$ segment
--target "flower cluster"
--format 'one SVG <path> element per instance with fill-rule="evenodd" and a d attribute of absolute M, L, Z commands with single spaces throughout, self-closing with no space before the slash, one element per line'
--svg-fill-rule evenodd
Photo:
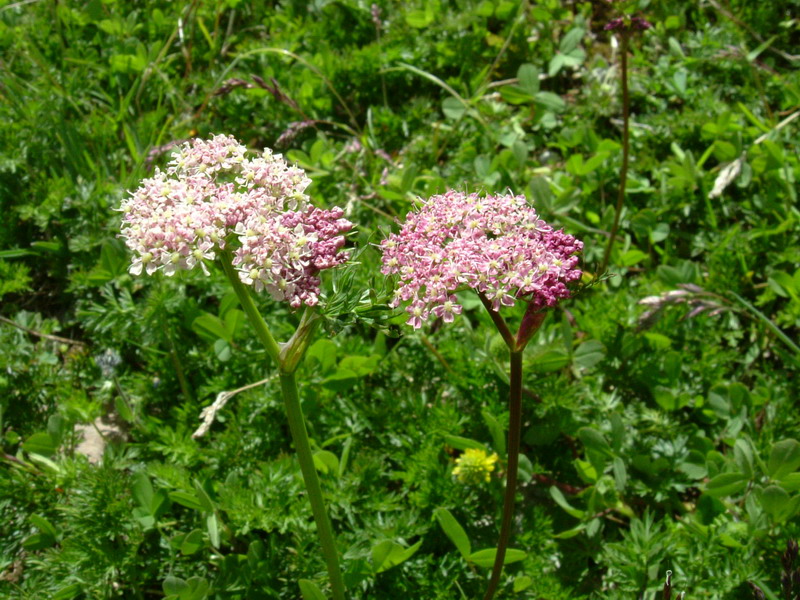
<path fill-rule="evenodd" d="M 186 143 L 174 153 L 166 171 L 158 170 L 122 203 L 123 221 L 121 235 L 135 255 L 129 272 L 136 275 L 161 270 L 169 277 L 180 269 L 190 270 L 198 265 L 208 274 L 205 263 L 230 244 L 235 245 L 233 262 L 243 282 L 268 290 L 276 300 L 287 300 L 293 306 L 317 304 L 319 291 L 319 271 L 345 262 L 348 254 L 336 252 L 344 245 L 344 235 L 353 225 L 342 217 L 342 209 L 322 210 L 311 206 L 305 191 L 310 182 L 302 169 L 289 166 L 283 158 L 267 149 L 254 158 L 248 157 L 246 148 L 230 136 L 218 135 L 209 140 L 196 139 Z"/>
<path fill-rule="evenodd" d="M 499 456 L 495 453 L 488 455 L 483 449 L 468 448 L 456 460 L 456 466 L 452 472 L 461 483 L 470 484 L 477 484 L 490 481 L 490 474 L 494 469 Z"/>
<path fill-rule="evenodd" d="M 383 274 L 400 276 L 392 307 L 408 300 L 409 324 L 418 329 L 431 314 L 450 323 L 462 309 L 453 293 L 461 287 L 469 287 L 484 295 L 497 312 L 501 306 L 512 306 L 518 298 L 538 309 L 553 305 L 570 294 L 566 284 L 581 277 L 577 254 L 582 248 L 582 243 L 561 231 L 555 231 L 540 218 L 523 196 L 503 195 L 481 197 L 475 194 L 451 191 L 432 197 L 418 211 L 409 213 L 400 232 L 383 240 Z"/>

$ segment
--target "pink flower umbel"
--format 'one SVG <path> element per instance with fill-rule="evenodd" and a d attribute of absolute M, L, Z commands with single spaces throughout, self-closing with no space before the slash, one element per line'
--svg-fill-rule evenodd
<path fill-rule="evenodd" d="M 277 300 L 286 300 L 294 307 L 317 304 L 319 294 L 319 271 L 343 263 L 349 255 L 337 251 L 345 244 L 343 235 L 353 227 L 344 217 L 341 209 L 322 210 L 311 206 L 305 191 L 310 182 L 302 169 L 288 165 L 282 157 L 266 149 L 259 155 L 248 157 L 247 149 L 231 136 L 218 135 L 209 140 L 196 139 L 186 143 L 174 154 L 166 172 L 158 170 L 122 203 L 123 221 L 121 235 L 135 255 L 129 272 L 135 275 L 161 270 L 169 277 L 179 269 L 190 270 L 198 265 L 208 275 L 206 263 L 231 244 L 234 255 L 233 261 L 242 282 L 267 291 Z"/>
<path fill-rule="evenodd" d="M 555 230 L 541 219 L 523 196 L 503 195 L 481 197 L 477 194 L 450 191 L 427 199 L 418 211 L 409 213 L 399 233 L 390 236 L 382 242 L 384 275 L 400 275 L 392 306 L 408 301 L 409 324 L 418 329 L 431 313 L 449 323 L 463 310 L 452 293 L 460 288 L 471 288 L 484 295 L 495 312 L 520 300 L 528 303 L 531 310 L 538 310 L 552 306 L 571 294 L 566 284 L 581 278 L 577 254 L 582 248 L 582 243 L 570 235 Z"/>

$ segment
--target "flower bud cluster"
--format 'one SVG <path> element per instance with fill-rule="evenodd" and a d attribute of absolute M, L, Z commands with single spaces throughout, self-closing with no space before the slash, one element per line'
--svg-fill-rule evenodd
<path fill-rule="evenodd" d="M 241 280 L 259 289 L 267 289 L 275 299 L 288 301 L 292 306 L 316 304 L 319 292 L 319 270 L 340 264 L 347 259 L 346 253 L 336 253 L 344 243 L 343 236 L 353 225 L 343 218 L 341 209 L 323 210 L 311 206 L 305 191 L 310 182 L 302 169 L 288 165 L 284 159 L 267 149 L 254 158 L 248 157 L 246 148 L 230 136 L 218 135 L 209 140 L 196 139 L 186 143 L 174 153 L 166 171 L 156 170 L 152 178 L 144 179 L 139 188 L 122 203 L 123 221 L 121 235 L 135 255 L 129 272 L 135 275 L 160 270 L 169 277 L 179 269 L 190 270 L 198 265 L 208 275 L 206 263 L 233 241 L 234 258 Z"/>
<path fill-rule="evenodd" d="M 408 301 L 409 324 L 418 329 L 431 314 L 449 323 L 463 310 L 453 292 L 463 287 L 469 287 L 485 295 L 496 312 L 503 306 L 512 306 L 518 298 L 538 309 L 553 305 L 570 294 L 566 284 L 581 278 L 577 254 L 582 248 L 582 243 L 570 235 L 554 230 L 540 218 L 523 196 L 503 195 L 481 197 L 476 194 L 449 191 L 443 195 L 432 196 L 417 212 L 410 212 L 399 233 L 391 235 L 382 242 L 384 275 L 400 275 L 392 306 Z"/>

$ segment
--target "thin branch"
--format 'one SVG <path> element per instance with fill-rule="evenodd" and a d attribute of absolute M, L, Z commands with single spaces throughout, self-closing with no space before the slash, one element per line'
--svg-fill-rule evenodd
<path fill-rule="evenodd" d="M 197 439 L 205 434 L 213 423 L 218 412 L 222 410 L 229 400 L 234 396 L 241 392 L 263 385 L 276 378 L 279 375 L 276 373 L 271 376 L 256 382 L 241 387 L 234 390 L 220 392 L 213 403 L 202 410 L 199 417 L 204 421 L 192 435 L 192 438 Z"/>
<path fill-rule="evenodd" d="M 49 334 L 42 333 L 23 326 L 5 317 L 0 317 L 0 322 L 2 322 L 17 328 L 29 334 L 52 341 L 80 346 L 87 346 L 86 342 L 71 339 Z"/>

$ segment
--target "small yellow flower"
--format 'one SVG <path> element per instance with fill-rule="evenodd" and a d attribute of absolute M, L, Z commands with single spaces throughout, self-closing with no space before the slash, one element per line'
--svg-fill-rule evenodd
<path fill-rule="evenodd" d="M 482 449 L 469 448 L 465 450 L 463 454 L 456 459 L 456 466 L 453 470 L 453 474 L 461 483 L 470 484 L 479 484 L 481 481 L 490 482 L 490 474 L 494 469 L 499 456 L 495 453 L 489 455 Z"/>

